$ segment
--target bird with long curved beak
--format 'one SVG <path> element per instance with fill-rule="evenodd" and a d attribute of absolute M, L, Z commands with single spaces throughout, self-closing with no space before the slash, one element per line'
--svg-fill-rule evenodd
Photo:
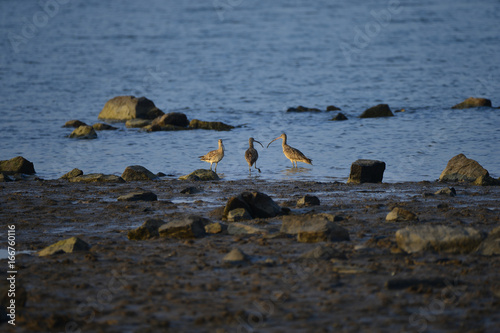
<path fill-rule="evenodd" d="M 259 143 L 264 149 L 263 145 L 252 137 L 250 137 L 249 140 L 249 147 L 246 151 L 245 154 L 245 158 L 249 166 L 249 171 L 251 174 L 251 166 L 254 165 L 255 169 L 257 169 L 260 174 L 261 170 L 256 166 L 256 162 L 258 158 L 258 153 L 256 149 L 254 148 L 253 144 L 254 142 Z"/>
<path fill-rule="evenodd" d="M 279 139 L 283 139 L 282 144 L 283 152 L 286 158 L 288 158 L 292 163 L 292 167 L 297 167 L 297 162 L 301 162 L 306 163 L 312 165 L 312 160 L 306 157 L 302 152 L 297 149 L 292 147 L 287 144 L 287 135 L 283 132 L 279 137 L 271 141 L 267 146 L 268 147 L 273 142 Z"/>
<path fill-rule="evenodd" d="M 215 168 L 214 172 L 216 172 L 216 167 L 217 169 L 218 162 L 220 162 L 224 156 L 224 147 L 223 143 L 221 139 L 219 139 L 218 142 L 218 149 L 214 150 L 213 150 L 202 156 L 199 156 L 200 160 L 203 161 L 210 163 L 210 170 L 212 170 L 212 164 L 215 163 Z"/>

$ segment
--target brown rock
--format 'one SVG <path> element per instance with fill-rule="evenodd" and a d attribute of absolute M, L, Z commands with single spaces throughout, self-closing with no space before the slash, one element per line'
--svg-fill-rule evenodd
<path fill-rule="evenodd" d="M 127 235 L 128 239 L 133 240 L 144 240 L 159 236 L 159 227 L 165 224 L 165 222 L 161 220 L 157 219 L 150 219 L 146 221 L 140 226 L 136 229 L 129 231 Z"/>
<path fill-rule="evenodd" d="M 478 98 L 470 97 L 468 98 L 462 102 L 453 106 L 452 109 L 462 109 L 478 107 L 492 107 L 491 100 L 484 98 Z"/>
<path fill-rule="evenodd" d="M 364 111 L 360 116 L 360 118 L 365 118 L 384 117 L 389 117 L 394 116 L 394 115 L 387 104 L 379 104 Z"/>
<path fill-rule="evenodd" d="M 220 122 L 213 122 L 203 121 L 196 119 L 192 119 L 189 124 L 189 128 L 196 129 L 216 130 L 217 131 L 228 131 L 235 128 L 233 127 L 235 126 L 228 125 L 224 123 Z"/>
<path fill-rule="evenodd" d="M 183 239 L 192 239 L 202 237 L 206 235 L 204 223 L 205 219 L 195 216 L 189 216 L 184 219 L 170 222 L 161 226 L 158 231 L 161 237 Z"/>
<path fill-rule="evenodd" d="M 96 123 L 91 126 L 97 131 L 110 130 L 117 130 L 118 128 L 107 124 L 101 123 Z"/>
<path fill-rule="evenodd" d="M 154 119 L 164 114 L 161 110 L 158 109 L 152 101 L 144 97 L 137 98 L 133 96 L 117 96 L 107 101 L 100 113 L 97 119 L 104 119 L 120 121 L 124 121 L 135 118 L 150 119 Z"/>
<path fill-rule="evenodd" d="M 384 172 L 386 167 L 385 162 L 375 160 L 359 159 L 352 164 L 350 174 L 347 183 L 357 183 L 355 184 L 364 183 L 377 183 L 382 182 Z"/>
<path fill-rule="evenodd" d="M 152 125 L 157 125 L 161 126 L 172 125 L 182 127 L 187 127 L 189 124 L 187 117 L 184 113 L 174 112 L 170 112 L 172 113 L 165 114 L 153 120 Z"/>
<path fill-rule="evenodd" d="M 450 159 L 446 167 L 441 174 L 439 178 L 440 181 L 477 182 L 481 185 L 486 182 L 490 182 L 493 184 L 497 183 L 496 180 L 490 177 L 488 171 L 481 166 L 476 160 L 469 159 L 463 154 L 459 154 Z"/>
<path fill-rule="evenodd" d="M 407 221 L 418 220 L 418 218 L 416 214 L 405 209 L 399 207 L 395 207 L 386 217 L 386 221 L 392 221 L 390 222 L 397 221 Z"/>
<path fill-rule="evenodd" d="M 81 126 L 73 130 L 73 131 L 69 136 L 69 138 L 88 139 L 95 139 L 97 138 L 97 134 L 92 126 Z"/>
<path fill-rule="evenodd" d="M 75 168 L 61 177 L 59 178 L 64 179 L 69 179 L 83 175 L 83 171 L 77 168 Z"/>
<path fill-rule="evenodd" d="M 252 218 L 267 218 L 276 216 L 280 214 L 281 210 L 280 206 L 275 203 L 274 200 L 267 195 L 263 193 L 257 192 L 244 192 L 239 195 L 235 197 L 230 198 L 227 202 L 224 210 L 223 217 L 227 218 L 229 211 L 239 208 L 243 208 L 246 209 Z"/>
<path fill-rule="evenodd" d="M 320 205 L 320 201 L 318 197 L 310 195 L 306 195 L 302 197 L 297 201 L 297 207 L 302 207 L 311 206 Z"/>
<path fill-rule="evenodd" d="M 86 242 L 77 237 L 71 237 L 71 238 L 60 241 L 45 248 L 38 252 L 38 256 L 45 256 L 62 253 L 72 253 L 76 251 L 88 251 L 90 247 Z"/>
<path fill-rule="evenodd" d="M 297 234 L 297 238 L 299 242 L 309 242 L 332 241 L 341 241 L 350 239 L 348 231 L 344 228 L 333 222 L 331 217 L 326 214 L 308 214 L 304 215 L 292 215 L 284 216 L 282 221 L 281 232 L 287 234 Z"/>
<path fill-rule="evenodd" d="M 124 171 L 121 176 L 125 181 L 133 181 L 150 180 L 154 180 L 159 178 L 145 167 L 137 165 L 132 165 L 134 166 L 128 166 Z"/>
<path fill-rule="evenodd" d="M 331 106 L 327 106 L 326 111 L 340 111 L 341 109 L 333 105 L 329 105 Z"/>
<path fill-rule="evenodd" d="M 7 160 L 0 161 L 0 172 L 7 175 L 17 174 L 21 173 L 22 174 L 35 174 L 34 166 L 33 163 L 27 160 L 21 156 L 17 156 L 17 157 Z"/>
<path fill-rule="evenodd" d="M 77 128 L 81 126 L 87 126 L 87 124 L 79 120 L 69 120 L 71 121 L 67 121 L 62 127 L 66 127 L 64 128 L 70 127 Z"/>

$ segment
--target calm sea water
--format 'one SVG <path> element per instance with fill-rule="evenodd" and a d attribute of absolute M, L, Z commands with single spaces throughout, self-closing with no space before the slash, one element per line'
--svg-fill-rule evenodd
<path fill-rule="evenodd" d="M 38 175 L 47 179 L 57 178 L 76 166 L 86 173 L 97 172 L 121 174 L 127 165 L 142 165 L 153 171 L 179 176 L 209 165 L 196 158 L 217 147 L 219 137 L 225 141 L 226 154 L 217 171 L 226 179 L 244 179 L 248 177 L 248 168 L 243 156 L 251 135 L 265 145 L 284 131 L 288 134 L 290 145 L 303 151 L 315 164 L 294 170 L 281 152 L 280 141 L 265 149 L 259 148 L 261 173 L 252 175 L 270 180 L 295 179 L 321 181 L 346 181 L 352 161 L 361 158 L 384 160 L 387 165 L 384 181 L 436 180 L 450 158 L 461 152 L 478 161 L 496 177 L 500 177 L 500 109 L 450 110 L 451 106 L 470 96 L 490 98 L 495 106 L 500 106 L 500 2 L 495 0 L 392 1 L 262 0 L 123 1 L 75 0 L 28 1 L 2 0 L 0 4 L 0 118 L 0 160 L 21 155 L 34 163 Z M 68 120 L 77 119 L 92 124 L 107 100 L 118 95 L 146 96 L 165 112 L 182 111 L 190 118 L 223 122 L 240 127 L 229 132 L 193 131 L 145 133 L 119 125 L 121 130 L 100 132 L 97 140 L 83 141 L 66 138 L 72 130 L 60 127 Z M 328 121 L 337 113 L 297 114 L 285 113 L 286 108 L 299 105 L 324 109 L 329 105 L 339 106 L 350 120 L 342 122 Z M 380 103 L 388 103 L 392 110 L 406 109 L 392 118 L 357 119 L 364 109 Z"/>

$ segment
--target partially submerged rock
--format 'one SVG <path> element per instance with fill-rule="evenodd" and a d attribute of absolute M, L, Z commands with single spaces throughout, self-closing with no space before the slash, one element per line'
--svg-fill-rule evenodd
<path fill-rule="evenodd" d="M 117 96 L 107 101 L 103 108 L 99 114 L 98 119 L 102 119 L 120 121 L 124 121 L 135 118 L 150 119 L 154 119 L 164 114 L 161 110 L 157 108 L 153 102 L 145 97 L 141 97 L 137 98 L 133 96 Z"/>
<path fill-rule="evenodd" d="M 95 131 L 113 130 L 118 130 L 118 128 L 107 124 L 101 123 L 96 123 L 91 126 L 93 127 Z"/>
<path fill-rule="evenodd" d="M 455 227 L 440 225 L 420 225 L 418 226 L 412 226 L 401 229 L 396 232 L 396 240 L 399 247 L 407 253 L 412 253 L 424 251 L 431 251 L 451 253 L 469 253 L 476 249 L 483 239 L 481 232 L 469 227 Z"/>
<path fill-rule="evenodd" d="M 411 221 L 418 220 L 418 218 L 416 214 L 410 211 L 400 207 L 395 207 L 386 217 L 386 221 L 394 222 L 395 221 Z"/>
<path fill-rule="evenodd" d="M 330 120 L 332 121 L 339 121 L 348 120 L 348 119 L 343 113 L 339 113 Z"/>
<path fill-rule="evenodd" d="M 452 105 L 452 109 L 462 109 L 480 107 L 492 107 L 492 105 L 491 100 L 484 98 L 480 98 L 470 97 L 468 98 L 462 102 L 453 106 Z"/>
<path fill-rule="evenodd" d="M 179 177 L 180 180 L 186 180 L 203 181 L 218 180 L 220 179 L 216 173 L 214 171 L 205 169 L 198 169 L 189 174 Z"/>
<path fill-rule="evenodd" d="M 82 182 L 86 183 L 99 182 L 120 183 L 124 183 L 126 181 L 124 180 L 120 176 L 112 175 L 107 175 L 100 173 L 90 173 L 92 174 L 83 175 L 75 177 L 69 179 L 70 182 Z"/>
<path fill-rule="evenodd" d="M 325 214 L 307 214 L 303 215 L 290 215 L 284 216 L 282 221 L 281 232 L 287 234 L 297 235 L 297 241 L 302 242 L 340 241 L 350 240 L 349 233 L 346 229 L 333 222 L 329 215 Z"/>
<path fill-rule="evenodd" d="M 172 112 L 163 115 L 157 118 L 152 121 L 152 125 L 157 125 L 162 126 L 171 125 L 181 127 L 187 127 L 189 124 L 187 117 L 184 113 L 176 112 Z"/>
<path fill-rule="evenodd" d="M 150 171 L 144 167 L 139 165 L 131 165 L 133 166 L 128 166 L 124 171 L 121 176 L 125 181 L 134 181 L 149 180 L 153 180 L 158 179 L 158 177 Z"/>
<path fill-rule="evenodd" d="M 80 126 L 74 130 L 73 131 L 69 136 L 69 138 L 86 139 L 95 139 L 97 138 L 97 134 L 95 130 L 92 126 Z"/>
<path fill-rule="evenodd" d="M 339 111 L 342 109 L 333 105 L 329 105 L 328 107 L 327 105 L 326 111 Z"/>
<path fill-rule="evenodd" d="M 128 231 L 127 237 L 131 240 L 144 240 L 160 236 L 159 235 L 159 228 L 166 223 L 162 220 L 156 219 L 149 219 L 144 222 L 141 226 L 136 229 Z"/>
<path fill-rule="evenodd" d="M 385 162 L 381 161 L 364 159 L 359 159 L 352 164 L 350 174 L 347 183 L 354 183 L 358 184 L 363 183 L 378 183 L 382 182 L 383 176 L 386 166 Z"/>
<path fill-rule="evenodd" d="M 275 217 L 281 213 L 281 207 L 275 203 L 273 199 L 267 195 L 263 193 L 253 191 L 255 192 L 244 192 L 235 197 L 232 197 L 228 200 L 224 209 L 223 217 L 227 218 L 229 211 L 239 208 L 243 208 L 249 213 L 252 218 L 264 218 Z"/>
<path fill-rule="evenodd" d="M 128 128 L 141 128 L 151 125 L 152 121 L 147 119 L 136 118 L 134 119 L 130 119 L 126 121 L 125 126 Z"/>
<path fill-rule="evenodd" d="M 87 126 L 87 124 L 79 120 L 70 120 L 66 122 L 62 127 L 69 128 L 77 128 L 81 126 Z"/>
<path fill-rule="evenodd" d="M 224 123 L 220 122 L 213 122 L 203 121 L 196 119 L 192 119 L 189 124 L 189 128 L 196 129 L 216 130 L 217 131 L 228 131 L 235 128 L 233 127 L 235 126 L 228 125 Z"/>
<path fill-rule="evenodd" d="M 72 253 L 78 251 L 88 251 L 91 246 L 84 241 L 77 237 L 72 237 L 68 239 L 62 240 L 47 247 L 38 252 L 38 256 L 45 256 L 62 253 Z"/>
<path fill-rule="evenodd" d="M 34 164 L 21 156 L 16 157 L 9 160 L 4 160 L 0 161 L 0 172 L 6 175 L 21 174 L 35 174 Z"/>
<path fill-rule="evenodd" d="M 297 106 L 299 107 L 292 107 L 288 108 L 286 112 L 321 112 L 321 110 L 317 108 L 312 108 L 301 106 Z"/>
<path fill-rule="evenodd" d="M 209 221 L 200 217 L 196 216 L 189 216 L 184 219 L 170 222 L 163 225 L 158 230 L 161 237 L 181 239 L 192 239 L 202 237 L 206 235 L 205 228 L 205 224 L 208 224 Z"/>
<path fill-rule="evenodd" d="M 150 191 L 137 191 L 120 196 L 116 199 L 119 201 L 157 201 L 157 195 Z"/>
<path fill-rule="evenodd" d="M 385 117 L 390 117 L 394 116 L 394 115 L 387 104 L 379 104 L 364 111 L 360 116 L 360 118 L 366 118 Z"/>
<path fill-rule="evenodd" d="M 62 179 L 69 179 L 83 175 L 83 171 L 77 168 L 74 168 L 74 169 L 60 177 Z"/>
<path fill-rule="evenodd" d="M 489 172 L 485 169 L 476 161 L 468 158 L 463 154 L 459 154 L 450 159 L 446 167 L 441 174 L 438 180 L 444 182 L 450 181 L 455 182 L 466 182 L 473 183 L 477 185 L 498 185 L 499 181 L 489 176 Z"/>

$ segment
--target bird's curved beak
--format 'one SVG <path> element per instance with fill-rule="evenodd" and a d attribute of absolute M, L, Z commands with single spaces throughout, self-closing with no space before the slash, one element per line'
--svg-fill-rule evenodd
<path fill-rule="evenodd" d="M 253 141 L 258 143 L 264 148 L 261 142 L 260 142 L 256 140 Z"/>
<path fill-rule="evenodd" d="M 271 143 L 281 138 L 282 137 L 279 137 L 273 140 L 268 144 L 266 148 L 268 148 Z"/>

